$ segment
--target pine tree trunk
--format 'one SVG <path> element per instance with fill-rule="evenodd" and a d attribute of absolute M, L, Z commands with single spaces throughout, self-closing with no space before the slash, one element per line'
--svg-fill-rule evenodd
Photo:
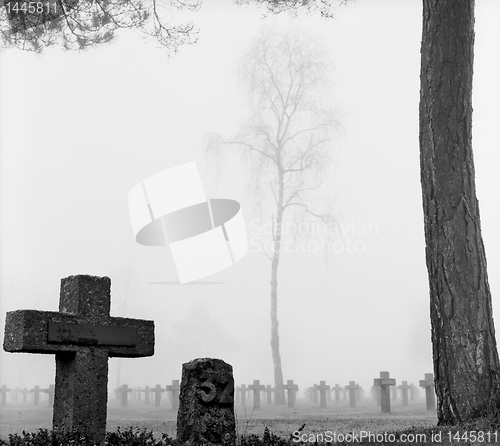
<path fill-rule="evenodd" d="M 457 424 L 480 416 L 500 407 L 499 374 L 499 362 L 495 338 L 485 252 L 482 240 L 478 202 L 476 196 L 472 144 L 472 93 L 474 26 L 474 0 L 423 0 L 423 31 L 421 53 L 420 132 L 421 179 L 425 227 L 426 259 L 429 279 L 433 354 L 437 400 L 438 424 Z"/>

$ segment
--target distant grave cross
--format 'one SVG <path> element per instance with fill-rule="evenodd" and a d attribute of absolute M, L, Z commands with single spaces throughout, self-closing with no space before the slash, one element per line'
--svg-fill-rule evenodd
<path fill-rule="evenodd" d="M 265 385 L 260 384 L 260 380 L 254 380 L 252 385 L 248 385 L 248 390 L 252 390 L 253 392 L 253 405 L 254 409 L 260 409 L 260 395 L 261 391 L 265 389 Z"/>
<path fill-rule="evenodd" d="M 407 381 L 402 381 L 402 384 L 397 388 L 401 389 L 402 393 L 402 398 L 403 406 L 408 406 L 408 390 L 411 389 L 411 385 L 408 385 Z"/>
<path fill-rule="evenodd" d="M 117 388 L 117 392 L 121 406 L 124 407 L 128 407 L 128 393 L 130 393 L 134 390 L 130 389 L 127 384 L 125 384 Z"/>
<path fill-rule="evenodd" d="M 432 373 L 428 374 L 425 374 L 425 380 L 420 380 L 420 387 L 421 387 L 425 388 L 426 396 L 426 406 L 427 410 L 434 410 L 435 408 L 434 384 L 434 378 Z"/>
<path fill-rule="evenodd" d="M 40 393 L 43 392 L 37 384 L 34 388 L 34 389 L 29 390 L 31 391 L 29 392 L 34 394 L 34 399 L 33 399 L 35 407 L 36 406 L 40 405 L 39 404 Z"/>
<path fill-rule="evenodd" d="M 340 402 L 340 391 L 342 388 L 337 382 L 333 388 L 332 386 L 332 391 L 334 391 L 335 397 L 335 402 L 338 403 Z"/>
<path fill-rule="evenodd" d="M 267 385 L 265 390 L 267 398 L 266 401 L 268 406 L 272 404 L 272 393 L 274 390 L 271 385 Z"/>
<path fill-rule="evenodd" d="M 350 381 L 348 386 L 345 386 L 345 390 L 349 390 L 349 395 L 350 407 L 355 409 L 356 405 L 356 393 L 360 388 L 359 384 L 357 384 L 353 381 Z"/>
<path fill-rule="evenodd" d="M 149 391 L 155 394 L 155 407 L 160 407 L 161 403 L 161 397 L 163 392 L 165 392 L 165 388 L 164 390 L 161 386 L 162 385 L 156 384 L 156 386 Z"/>
<path fill-rule="evenodd" d="M 55 391 L 53 413 L 53 429 L 58 430 L 76 430 L 83 433 L 91 434 L 97 443 L 103 443 L 106 427 L 108 368 L 108 357 L 135 357 L 152 356 L 154 352 L 154 322 L 142 320 L 114 317 L 110 317 L 110 290 L 111 282 L 108 277 L 99 277 L 78 275 L 68 277 L 61 280 L 59 312 L 24 310 L 8 312 L 6 316 L 4 347 L 4 351 L 50 354 L 55 354 L 56 366 Z"/>
<path fill-rule="evenodd" d="M 390 386 L 395 386 L 396 384 L 395 379 L 390 378 L 390 374 L 386 371 L 382 371 L 380 374 L 380 378 L 374 379 L 374 386 L 379 386 L 381 390 L 380 389 L 381 403 L 381 409 L 382 413 L 390 413 Z"/>
<path fill-rule="evenodd" d="M 180 381 L 178 380 L 172 380 L 172 384 L 171 385 L 167 385 L 166 388 L 167 392 L 171 392 L 171 399 L 172 409 L 177 412 L 179 405 L 179 399 L 180 385 Z"/>
<path fill-rule="evenodd" d="M 320 407 L 322 408 L 326 408 L 326 390 L 330 390 L 330 386 L 326 385 L 325 381 L 320 381 L 320 385 L 315 385 L 315 388 L 319 391 L 320 397 Z"/>

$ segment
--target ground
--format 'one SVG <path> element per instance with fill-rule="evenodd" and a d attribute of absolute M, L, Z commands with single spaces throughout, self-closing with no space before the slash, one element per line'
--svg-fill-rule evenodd
<path fill-rule="evenodd" d="M 295 410 L 283 406 L 267 406 L 264 402 L 259 410 L 252 410 L 251 403 L 245 408 L 239 405 L 236 409 L 238 434 L 255 434 L 262 435 L 266 425 L 271 432 L 287 439 L 305 423 L 300 435 L 307 436 L 328 432 L 340 434 L 365 431 L 376 433 L 383 433 L 415 427 L 429 428 L 436 426 L 437 421 L 435 412 L 426 411 L 424 399 L 413 402 L 407 407 L 402 406 L 401 402 L 393 402 L 391 414 L 382 414 L 373 400 L 367 398 L 358 404 L 357 408 L 351 409 L 347 402 L 336 404 L 329 400 L 327 409 L 320 409 L 319 406 L 305 400 L 298 400 Z M 123 408 L 112 398 L 108 404 L 107 430 L 112 431 L 120 427 L 124 428 L 130 426 L 150 429 L 157 433 L 166 433 L 175 438 L 176 424 L 176 414 L 165 401 L 159 408 L 136 401 L 129 402 L 129 407 Z M 51 428 L 52 420 L 52 409 L 48 407 L 47 401 L 41 401 L 38 407 L 28 404 L 9 404 L 0 408 L 0 437 L 6 439 L 9 433 L 20 433 L 24 431 L 35 431 L 39 428 Z"/>

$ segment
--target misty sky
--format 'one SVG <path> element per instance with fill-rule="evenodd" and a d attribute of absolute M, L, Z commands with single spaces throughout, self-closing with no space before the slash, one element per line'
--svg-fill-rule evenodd
<path fill-rule="evenodd" d="M 215 132 L 230 138 L 248 114 L 244 90 L 237 78 L 236 62 L 264 22 L 284 30 L 294 21 L 285 16 L 264 19 L 257 7 L 240 7 L 227 0 L 207 0 L 198 14 L 175 16 L 192 18 L 200 28 L 199 42 L 182 48 L 171 58 L 153 42 L 145 42 L 139 32 L 121 33 L 112 44 L 78 53 L 49 49 L 42 56 L 11 49 L 0 54 L 0 284 L 2 333 L 6 311 L 21 309 L 58 310 L 60 278 L 75 274 L 108 275 L 112 281 L 112 315 L 155 320 L 156 350 L 154 358 L 122 359 L 118 378 L 118 359 L 110 359 L 110 385 L 164 385 L 180 377 L 182 363 L 198 357 L 218 357 L 232 364 L 237 385 L 259 379 L 265 384 L 273 384 L 269 319 L 270 261 L 258 250 L 260 232 L 271 216 L 268 208 L 257 211 L 247 190 L 248 168 L 237 156 L 228 157 L 218 182 L 216 169 L 204 155 L 206 133 Z M 393 378 L 415 383 L 432 370 L 427 272 L 425 266 L 423 224 L 419 170 L 418 117 L 421 16 L 421 0 L 357 0 L 329 20 L 303 16 L 298 23 L 320 37 L 334 62 L 330 75 L 333 85 L 332 104 L 339 113 L 343 129 L 335 140 L 327 189 L 321 192 L 335 199 L 335 212 L 342 229 L 337 251 L 328 257 L 314 251 L 313 235 L 306 242 L 307 250 L 283 254 L 279 274 L 279 318 L 284 379 L 294 379 L 302 389 L 322 380 L 345 385 L 352 379 L 368 389 L 381 370 L 388 370 Z M 208 198 L 231 198 L 242 203 L 251 250 L 237 265 L 203 280 L 222 283 L 203 285 L 166 285 L 178 279 L 169 249 L 142 246 L 134 242 L 127 202 L 128 191 L 140 181 L 160 171 L 196 160 Z M 500 153 L 498 149 L 500 113 L 500 3 L 494 0 L 477 0 L 476 11 L 473 139 L 477 187 L 495 317 L 500 320 L 500 201 Z M 0 385 L 46 387 L 54 381 L 54 355 L 11 354 L 0 352 Z"/>

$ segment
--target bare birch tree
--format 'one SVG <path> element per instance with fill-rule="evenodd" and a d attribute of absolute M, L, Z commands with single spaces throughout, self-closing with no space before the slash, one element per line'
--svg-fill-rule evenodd
<path fill-rule="evenodd" d="M 314 194 L 322 184 L 329 165 L 333 134 L 338 127 L 338 122 L 329 108 L 323 106 L 322 97 L 328 89 L 328 74 L 329 66 L 327 52 L 318 41 L 296 27 L 282 33 L 268 28 L 258 36 L 243 57 L 240 66 L 240 74 L 250 98 L 250 114 L 237 135 L 231 139 L 225 139 L 219 135 L 210 135 L 209 151 L 218 156 L 226 148 L 236 148 L 249 169 L 254 196 L 260 201 L 270 197 L 274 211 L 271 218 L 273 247 L 269 256 L 271 263 L 270 297 L 271 335 L 271 347 L 275 381 L 276 403 L 281 405 L 285 402 L 280 348 L 278 310 L 278 270 L 282 252 L 283 222 L 290 209 L 297 208 L 303 213 L 330 223 L 332 216 L 328 210 L 319 213 L 315 208 Z"/>
<path fill-rule="evenodd" d="M 482 239 L 479 206 L 476 194 L 472 142 L 472 89 L 474 46 L 474 0 L 423 0 L 423 22 L 421 48 L 420 143 L 421 179 L 427 264 L 430 294 L 430 309 L 436 393 L 438 398 L 438 424 L 457 424 L 479 417 L 498 414 L 500 406 L 500 367 L 492 313 L 492 301 L 488 281 L 486 255 Z M 332 16 L 334 0 L 239 0 L 245 3 L 264 4 L 273 12 L 290 11 L 294 13 L 301 9 L 318 10 L 323 16 Z"/>

